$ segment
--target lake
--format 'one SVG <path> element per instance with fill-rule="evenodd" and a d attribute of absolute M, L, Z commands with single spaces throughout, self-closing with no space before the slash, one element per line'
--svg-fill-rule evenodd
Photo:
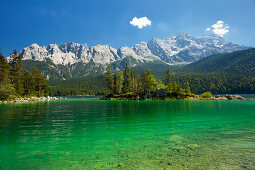
<path fill-rule="evenodd" d="M 255 169 L 255 101 L 104 101 L 89 99 L 79 99 L 75 98 L 61 101 L 15 104 L 0 104 L 0 169 L 118 169 L 223 169 Z"/>

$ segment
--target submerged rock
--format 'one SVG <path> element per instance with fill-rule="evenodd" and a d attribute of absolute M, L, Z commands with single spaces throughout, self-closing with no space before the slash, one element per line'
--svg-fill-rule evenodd
<path fill-rule="evenodd" d="M 179 145 L 177 145 L 171 149 L 174 151 L 176 151 L 180 153 L 186 153 L 187 151 L 186 147 Z"/>
<path fill-rule="evenodd" d="M 188 148 L 192 150 L 199 148 L 199 145 L 195 144 L 190 144 L 189 143 Z"/>
<path fill-rule="evenodd" d="M 170 136 L 168 141 L 172 143 L 177 143 L 175 144 L 183 143 L 183 138 L 177 135 L 173 135 L 171 136 Z"/>

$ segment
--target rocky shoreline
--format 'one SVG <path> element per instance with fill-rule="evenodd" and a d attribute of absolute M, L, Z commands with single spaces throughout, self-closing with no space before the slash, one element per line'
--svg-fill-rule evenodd
<path fill-rule="evenodd" d="M 196 96 L 191 98 L 191 100 L 197 100 L 195 99 L 200 100 L 245 100 L 247 99 L 242 96 L 238 95 L 230 95 L 228 94 L 223 96 L 219 95 L 216 95 L 209 98 L 204 98 L 200 96 Z"/>
<path fill-rule="evenodd" d="M 64 100 L 68 98 L 58 97 L 53 97 L 47 96 L 49 97 L 31 97 L 17 98 L 10 100 L 0 101 L 0 103 L 22 103 L 31 102 L 46 101 L 62 100 Z"/>
<path fill-rule="evenodd" d="M 195 95 L 185 98 L 182 99 L 180 98 L 163 98 L 162 97 L 150 99 L 138 99 L 134 97 L 132 98 L 124 98 L 118 97 L 120 98 L 109 97 L 105 97 L 105 96 L 99 99 L 102 100 L 253 100 L 251 99 L 247 99 L 242 96 L 238 95 L 230 95 L 228 94 L 223 96 L 219 95 L 216 95 L 211 97 L 205 98 L 204 98 L 199 95 Z"/>

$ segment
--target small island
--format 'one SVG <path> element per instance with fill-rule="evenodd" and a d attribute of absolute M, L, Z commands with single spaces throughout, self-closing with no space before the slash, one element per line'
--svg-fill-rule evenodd
<path fill-rule="evenodd" d="M 126 64 L 124 71 L 117 72 L 113 74 L 111 70 L 111 66 L 109 64 L 106 79 L 107 86 L 109 91 L 107 95 L 104 96 L 100 99 L 105 100 L 175 100 L 179 99 L 184 100 L 245 100 L 245 98 L 239 95 L 223 95 L 225 96 L 218 95 L 212 96 L 212 93 L 208 91 L 200 95 L 197 95 L 191 92 L 188 80 L 183 86 L 176 82 L 171 80 L 171 73 L 169 68 L 166 72 L 164 83 L 163 84 L 161 79 L 157 80 L 155 76 L 152 75 L 149 69 L 140 75 L 135 71 L 131 71 L 127 63 Z"/>

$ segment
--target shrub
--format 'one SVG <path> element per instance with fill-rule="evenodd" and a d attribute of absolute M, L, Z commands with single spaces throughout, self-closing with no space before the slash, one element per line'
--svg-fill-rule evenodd
<path fill-rule="evenodd" d="M 203 93 L 201 96 L 203 98 L 211 98 L 212 97 L 212 93 L 208 91 L 208 92 Z"/>
<path fill-rule="evenodd" d="M 0 100 L 4 100 L 12 98 L 15 94 L 15 88 L 10 85 L 6 85 L 6 86 L 1 85 L 0 88 Z"/>

